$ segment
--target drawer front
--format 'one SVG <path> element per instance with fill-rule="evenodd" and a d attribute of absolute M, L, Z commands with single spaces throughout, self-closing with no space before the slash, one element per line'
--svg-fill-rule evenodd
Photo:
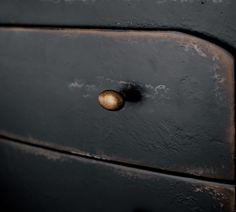
<path fill-rule="evenodd" d="M 198 38 L 183 33 L 173 32 L 112 31 L 67 29 L 61 30 L 10 28 L 1 28 L 0 33 L 0 118 L 0 127 L 2 135 L 20 140 L 61 149 L 83 155 L 100 158 L 106 160 L 117 161 L 171 171 L 219 179 L 234 179 L 234 121 L 233 58 L 228 52 L 213 44 Z M 126 99 L 125 106 L 119 111 L 107 111 L 98 104 L 98 96 L 100 92 L 109 89 L 120 91 L 127 91 L 130 96 Z"/>
<path fill-rule="evenodd" d="M 210 36 L 229 44 L 236 48 L 236 21 L 235 23 L 236 15 L 236 0 L 147 0 L 119 0 L 117 1 L 105 0 L 100 1 L 90 0 L 22 0 L 0 0 L 0 23 L 3 24 L 24 25 L 68 26 L 105 27 L 151 29 L 158 29 L 163 28 L 188 30 L 192 32 L 202 33 L 203 35 Z"/>
<path fill-rule="evenodd" d="M 206 212 L 233 212 L 235 191 L 233 186 L 188 179 L 186 178 L 176 177 L 115 165 L 100 162 L 67 155 L 29 146 L 8 141 L 0 140 L 0 178 L 1 184 L 0 195 L 1 193 L 0 207 L 1 211 L 45 211 L 78 211 L 89 212 L 93 211 L 116 212 L 149 212 L 160 211 L 171 212 L 176 211 L 187 212 L 191 211 Z"/>

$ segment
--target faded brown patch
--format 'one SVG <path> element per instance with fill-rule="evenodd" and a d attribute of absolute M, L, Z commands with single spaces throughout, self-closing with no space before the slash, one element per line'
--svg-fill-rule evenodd
<path fill-rule="evenodd" d="M 235 191 L 235 187 L 233 186 L 214 185 L 209 183 L 210 184 L 206 184 L 196 185 L 194 188 L 194 192 L 208 193 L 215 201 L 219 204 L 220 208 L 228 207 L 231 209 L 228 211 L 233 211 L 234 209 Z"/>

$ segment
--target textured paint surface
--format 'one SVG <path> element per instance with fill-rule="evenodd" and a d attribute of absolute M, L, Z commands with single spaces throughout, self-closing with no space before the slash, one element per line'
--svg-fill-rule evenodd
<path fill-rule="evenodd" d="M 115 165 L 105 163 L 66 155 L 4 140 L 0 139 L 0 179 L 1 183 L 0 196 L 0 211 L 41 211 L 78 211 L 89 212 L 93 211 L 114 212 L 149 212 L 160 211 L 171 212 L 176 211 L 187 212 L 191 211 L 198 212 L 233 212 L 235 190 L 234 186 L 189 179 L 188 178 L 176 177 Z M 57 156 L 58 160 L 51 159 L 48 155 Z"/>
<path fill-rule="evenodd" d="M 153 32 L 85 30 L 44 30 L 17 28 L 1 28 L 0 33 L 0 118 L 0 126 L 1 134 L 8 135 L 30 142 L 34 140 L 43 145 L 54 145 L 87 155 L 166 170 L 219 179 L 227 179 L 232 180 L 234 176 L 234 122 L 233 57 L 223 49 L 208 42 L 182 33 L 172 32 Z M 100 92 L 107 89 L 122 90 L 130 90 L 134 93 L 139 94 L 138 98 L 129 99 L 122 110 L 117 112 L 106 111 L 100 107 L 97 101 L 97 97 Z"/>

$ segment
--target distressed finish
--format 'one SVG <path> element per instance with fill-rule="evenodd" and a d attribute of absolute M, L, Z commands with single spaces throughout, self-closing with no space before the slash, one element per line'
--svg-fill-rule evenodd
<path fill-rule="evenodd" d="M 1 197 L 0 202 L 0 207 L 1 211 L 32 211 L 36 212 L 59 211 L 74 211 L 89 212 L 93 211 L 114 212 L 153 212 L 160 211 L 171 212 L 176 211 L 187 212 L 191 211 L 204 212 L 233 212 L 235 190 L 234 186 L 194 180 L 186 178 L 176 177 L 115 165 L 105 163 L 62 154 L 55 152 L 16 143 L 10 141 L 0 140 L 0 176 L 1 186 L 0 193 Z"/>
<path fill-rule="evenodd" d="M 135 28 L 142 29 L 146 28 L 153 29 L 172 29 L 185 30 L 215 39 L 236 48 L 236 0 L 145 0 L 58 0 L 0 0 L 0 23 L 5 24 L 37 25 L 56 26 L 98 27 Z"/>
<path fill-rule="evenodd" d="M 93 30 L 46 30 L 42 29 L 2 28 L 0 32 L 0 118 L 1 135 L 47 146 L 53 146 L 72 152 L 93 157 L 145 166 L 165 170 L 218 179 L 234 180 L 234 123 L 233 58 L 228 52 L 211 43 L 186 34 L 174 32 L 111 31 Z M 115 112 L 106 111 L 100 107 L 97 101 L 98 94 L 105 89 L 121 90 L 130 94 L 125 106 L 122 110 Z"/>

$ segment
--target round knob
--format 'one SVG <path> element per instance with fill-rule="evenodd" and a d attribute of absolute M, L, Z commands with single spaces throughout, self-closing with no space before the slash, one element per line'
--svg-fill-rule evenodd
<path fill-rule="evenodd" d="M 106 90 L 104 91 L 103 91 L 99 94 L 98 99 L 99 103 L 103 108 L 107 110 L 114 111 L 118 110 L 122 108 L 125 102 L 124 97 L 122 94 L 116 91 L 112 90 Z"/>

